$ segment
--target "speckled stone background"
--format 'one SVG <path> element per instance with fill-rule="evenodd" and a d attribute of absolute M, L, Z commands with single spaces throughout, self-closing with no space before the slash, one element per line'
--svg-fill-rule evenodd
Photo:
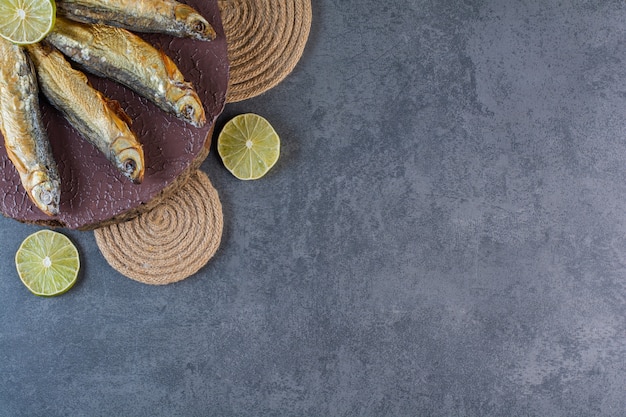
<path fill-rule="evenodd" d="M 23 238 L 39 228 L 0 219 L 0 416 L 625 416 L 626 409 L 626 5 L 623 1 L 489 0 L 424 1 L 314 0 L 313 25 L 306 51 L 295 72 L 276 88 L 254 99 L 227 106 L 219 124 L 242 112 L 259 112 L 273 123 L 283 140 L 281 160 L 268 176 L 256 182 L 240 182 L 227 173 L 214 149 L 202 167 L 220 193 L 225 215 L 223 242 L 215 258 L 194 277 L 167 287 L 150 287 L 122 277 L 105 263 L 90 232 L 66 232 L 78 245 L 84 266 L 79 283 L 65 296 L 44 300 L 28 294 L 14 271 L 13 256 Z"/>

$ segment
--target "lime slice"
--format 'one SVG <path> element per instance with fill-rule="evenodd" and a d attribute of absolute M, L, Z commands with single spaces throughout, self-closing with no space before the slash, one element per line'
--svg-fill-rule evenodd
<path fill-rule="evenodd" d="M 267 120 L 256 114 L 249 113 L 236 116 L 226 124 L 218 137 L 218 152 L 226 168 L 236 177 L 242 180 L 251 180 L 260 178 L 266 174 L 277 161 L 280 153 L 280 140 L 276 132 Z"/>
<path fill-rule="evenodd" d="M 26 287 L 33 293 L 40 296 L 53 296 L 61 294 L 70 289 L 76 281 L 80 265 L 78 251 L 71 241 L 63 234 L 49 230 L 42 230 L 29 236 L 23 241 L 16 254 L 15 260 L 18 273 L 20 278 Z"/>
<path fill-rule="evenodd" d="M 53 27 L 55 22 L 56 6 L 54 0 L 0 0 L 0 36 L 12 42 L 20 45 L 36 43 L 43 39 L 50 31 Z"/>

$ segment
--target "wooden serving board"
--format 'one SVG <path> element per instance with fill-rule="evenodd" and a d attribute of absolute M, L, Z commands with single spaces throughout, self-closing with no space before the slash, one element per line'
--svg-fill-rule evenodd
<path fill-rule="evenodd" d="M 8 158 L 0 135 L 0 211 L 6 216 L 21 222 L 86 230 L 126 220 L 153 207 L 182 185 L 208 155 L 213 127 L 224 106 L 228 83 L 229 69 L 226 41 L 216 0 L 183 0 L 201 13 L 214 27 L 218 35 L 216 40 L 208 42 L 170 37 L 165 35 L 138 34 L 158 49 L 163 50 L 177 65 L 187 80 L 193 83 L 204 105 L 207 121 L 203 128 L 195 128 L 166 113 L 125 87 L 109 80 L 88 75 L 92 85 L 106 96 L 118 101 L 133 121 L 131 128 L 137 135 L 144 148 L 146 169 L 143 184 L 136 185 L 120 174 L 97 149 L 80 137 L 58 111 L 50 106 L 44 97 L 40 99 L 43 117 L 62 182 L 60 214 L 52 218 L 39 211 L 29 199 L 20 182 L 17 172 Z"/>

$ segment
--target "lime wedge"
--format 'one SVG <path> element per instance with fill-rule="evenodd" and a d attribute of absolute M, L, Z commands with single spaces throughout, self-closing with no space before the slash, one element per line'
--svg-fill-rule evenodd
<path fill-rule="evenodd" d="M 36 43 L 43 39 L 51 30 L 55 24 L 56 6 L 54 0 L 0 0 L 0 36 L 16 44 L 22 45 Z"/>
<path fill-rule="evenodd" d="M 23 241 L 16 254 L 15 261 L 19 277 L 27 288 L 36 295 L 43 296 L 52 296 L 59 295 L 69 290 L 76 282 L 80 265 L 78 251 L 72 242 L 63 234 L 49 230 L 42 230 L 29 236 Z"/>
<path fill-rule="evenodd" d="M 249 113 L 237 116 L 230 120 L 219 134 L 217 148 L 220 156 L 226 168 L 236 177 L 242 180 L 251 180 L 261 178 L 272 168 L 279 158 L 280 150 L 280 138 L 267 120 L 256 114 Z"/>

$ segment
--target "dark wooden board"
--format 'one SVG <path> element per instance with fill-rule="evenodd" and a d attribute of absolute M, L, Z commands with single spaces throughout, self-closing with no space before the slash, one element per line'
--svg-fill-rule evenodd
<path fill-rule="evenodd" d="M 189 0 L 185 2 L 198 10 L 216 29 L 218 36 L 216 40 L 208 42 L 151 34 L 138 34 L 172 58 L 188 81 L 193 83 L 205 107 L 207 122 L 203 128 L 195 128 L 162 111 L 154 105 L 125 87 L 109 80 L 88 75 L 93 86 L 109 97 L 118 101 L 133 120 L 131 128 L 136 133 L 144 148 L 146 169 L 144 180 L 140 185 L 134 184 L 117 172 L 104 156 L 78 135 L 65 119 L 41 97 L 42 114 L 62 182 L 60 214 L 52 218 L 39 211 L 29 199 L 20 182 L 17 172 L 8 158 L 0 136 L 0 211 L 6 216 L 22 222 L 79 229 L 89 229 L 123 220 L 147 210 L 178 187 L 192 171 L 196 169 L 208 153 L 213 125 L 224 108 L 229 72 L 226 41 L 216 0 Z"/>

